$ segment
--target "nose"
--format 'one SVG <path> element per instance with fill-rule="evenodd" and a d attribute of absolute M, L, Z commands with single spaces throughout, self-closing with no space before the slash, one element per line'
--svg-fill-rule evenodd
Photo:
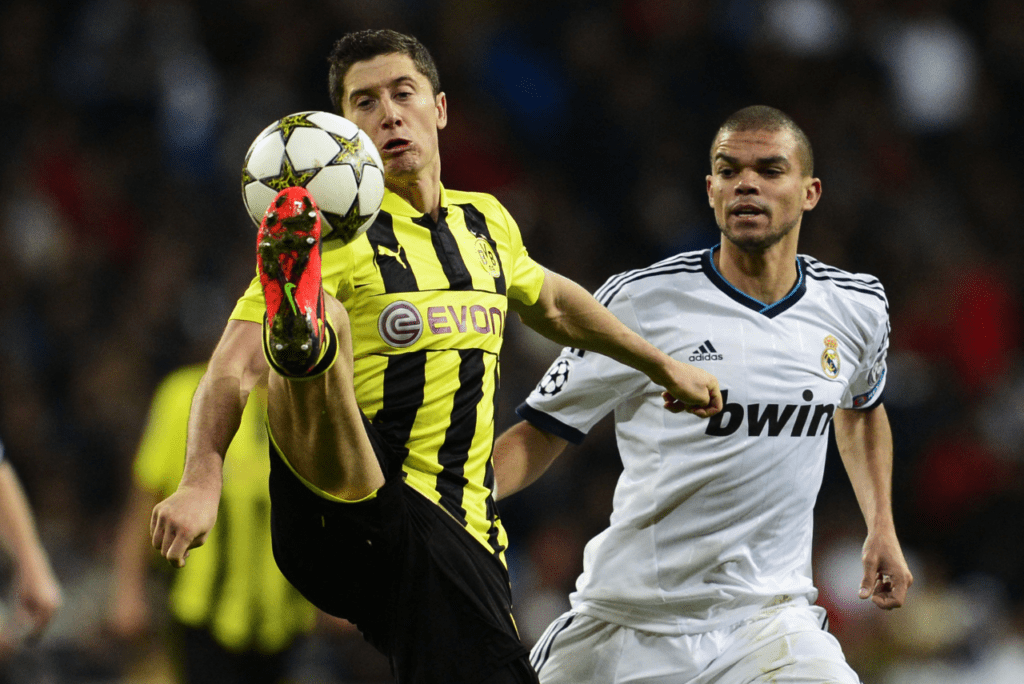
<path fill-rule="evenodd" d="M 381 102 L 383 117 L 382 123 L 384 127 L 389 128 L 393 127 L 401 123 L 401 117 L 397 107 L 390 97 L 384 97 Z"/>
<path fill-rule="evenodd" d="M 758 194 L 759 190 L 756 180 L 757 176 L 754 172 L 744 172 L 739 174 L 735 187 L 736 193 L 741 195 Z"/>

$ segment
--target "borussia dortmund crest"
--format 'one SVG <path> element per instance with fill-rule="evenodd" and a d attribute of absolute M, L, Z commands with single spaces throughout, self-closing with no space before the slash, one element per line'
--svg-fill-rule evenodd
<path fill-rule="evenodd" d="M 487 273 L 494 278 L 500 277 L 501 273 L 500 263 L 489 242 L 484 237 L 478 237 L 475 243 L 476 249 L 482 265 Z"/>

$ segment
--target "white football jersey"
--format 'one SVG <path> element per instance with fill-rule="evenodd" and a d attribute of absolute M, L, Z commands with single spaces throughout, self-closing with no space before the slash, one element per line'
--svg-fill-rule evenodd
<path fill-rule="evenodd" d="M 873 276 L 843 272 L 804 255 L 798 256 L 798 282 L 785 298 L 767 307 L 731 286 L 714 267 L 711 250 L 686 253 L 612 278 L 595 294 L 620 320 L 672 357 L 705 369 L 719 378 L 725 409 L 710 420 L 664 410 L 660 388 L 641 373 L 599 354 L 565 348 L 518 413 L 538 427 L 576 443 L 609 411 L 614 411 L 617 441 L 624 469 L 617 483 L 609 527 L 586 544 L 583 570 L 570 601 L 576 610 L 613 623 L 661 634 L 696 633 L 739 622 L 779 596 L 818 598 L 810 576 L 813 510 L 823 475 L 830 422 L 837 407 L 866 409 L 878 405 L 884 385 L 888 336 L 887 302 L 882 285 Z"/>

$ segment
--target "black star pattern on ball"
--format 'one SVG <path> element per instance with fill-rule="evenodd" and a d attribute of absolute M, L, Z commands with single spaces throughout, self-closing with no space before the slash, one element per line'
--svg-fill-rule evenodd
<path fill-rule="evenodd" d="M 304 187 L 312 178 L 317 173 L 318 169 L 314 169 L 297 172 L 294 167 L 290 159 L 285 155 L 283 159 L 280 172 L 276 175 L 269 177 L 259 179 L 266 185 L 274 190 L 279 192 L 284 189 L 290 187 Z"/>
<path fill-rule="evenodd" d="M 353 169 L 357 184 L 361 183 L 363 168 L 367 165 L 375 165 L 374 160 L 364 146 L 357 130 L 350 139 L 330 131 L 326 131 L 340 147 L 338 154 L 331 160 L 330 165 L 338 165 L 349 164 Z"/>
<path fill-rule="evenodd" d="M 286 116 L 278 121 L 274 131 L 279 131 L 283 141 L 287 144 L 293 132 L 298 128 L 321 128 L 307 118 L 309 113 L 300 113 Z"/>
<path fill-rule="evenodd" d="M 244 195 L 246 186 L 253 182 L 257 180 L 253 175 L 247 168 L 248 159 L 247 157 L 246 164 L 242 170 L 242 177 L 241 182 L 243 195 Z"/>

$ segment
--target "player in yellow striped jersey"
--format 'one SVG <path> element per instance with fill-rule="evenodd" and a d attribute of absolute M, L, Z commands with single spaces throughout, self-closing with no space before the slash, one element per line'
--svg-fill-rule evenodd
<path fill-rule="evenodd" d="M 275 353 L 277 328 L 267 322 L 266 347 L 271 362 L 268 424 L 272 438 L 270 483 L 276 559 L 287 577 L 322 610 L 352 620 L 370 642 L 388 656 L 398 682 L 490 684 L 537 681 L 515 629 L 503 552 L 507 541 L 494 502 L 491 457 L 498 358 L 509 309 L 528 325 L 556 342 L 602 353 L 643 372 L 665 390 L 666 409 L 708 417 L 722 408 L 716 379 L 708 373 L 671 359 L 629 330 L 578 285 L 537 265 L 526 252 L 516 223 L 492 196 L 448 190 L 441 185 L 438 133 L 447 124 L 447 102 L 428 51 L 414 38 L 382 29 L 348 34 L 337 42 L 331 56 L 330 92 L 334 108 L 370 134 L 384 161 L 387 192 L 378 218 L 365 235 L 345 247 L 326 241 L 305 255 L 321 262 L 327 330 L 312 316 L 309 363 L 300 368 Z M 238 421 L 240 402 L 267 371 L 262 322 L 287 313 L 277 290 L 272 303 L 265 270 L 262 291 L 256 280 L 234 311 L 193 404 L 186 468 L 177 492 L 153 509 L 153 543 L 174 566 L 184 565 L 189 549 L 201 544 L 216 519 L 222 453 Z M 270 211 L 259 234 L 270 239 L 283 223 L 305 222 L 304 191 L 293 189 L 281 194 L 280 215 Z M 320 297 L 314 293 L 305 303 L 320 312 Z M 304 274 L 292 288 L 297 294 L 308 284 Z M 312 237 L 319 225 L 302 225 Z"/>
<path fill-rule="evenodd" d="M 173 624 L 170 636 L 181 659 L 182 682 L 269 683 L 283 681 L 292 647 L 315 626 L 315 609 L 283 578 L 270 552 L 270 502 L 266 483 L 268 478 L 265 389 L 259 388 L 251 394 L 228 452 L 219 524 L 207 540 L 207 549 L 172 578 L 167 601 Z M 108 623 L 113 633 L 126 640 L 139 639 L 152 625 L 146 582 L 152 550 L 146 542 L 144 522 L 155 503 L 176 489 L 184 462 L 188 416 L 192 398 L 207 366 L 194 363 L 171 372 L 157 387 L 134 463 L 131 489 L 118 531 Z"/>

